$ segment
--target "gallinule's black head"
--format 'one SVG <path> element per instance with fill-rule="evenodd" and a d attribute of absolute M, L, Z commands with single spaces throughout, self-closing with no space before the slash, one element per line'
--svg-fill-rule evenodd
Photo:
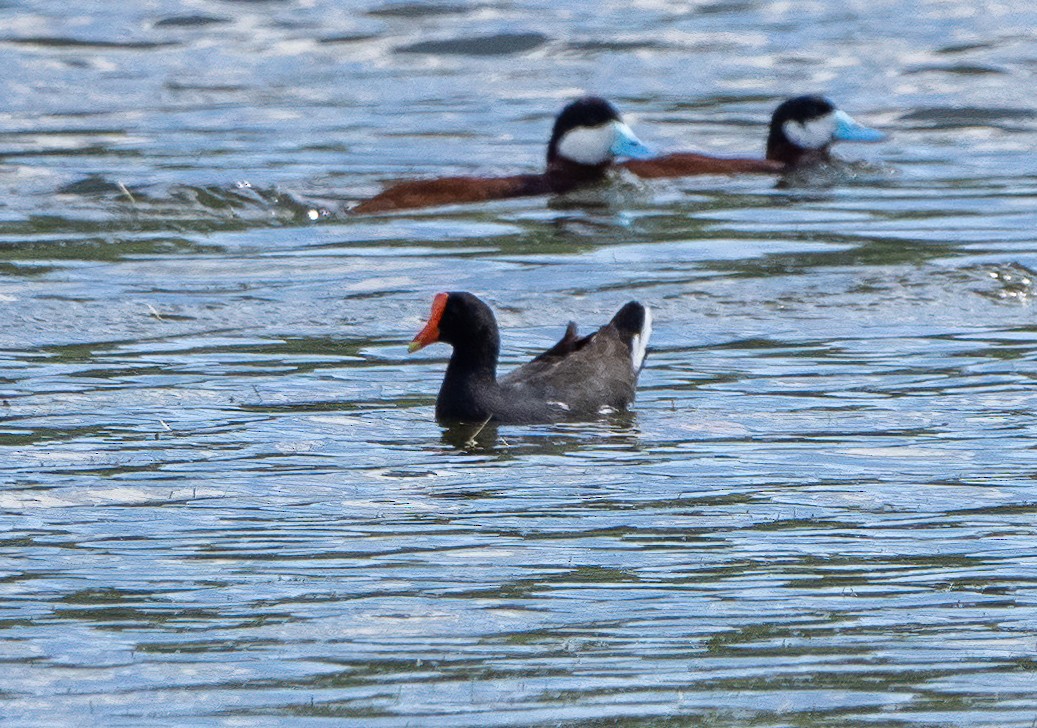
<path fill-rule="evenodd" d="M 408 347 L 411 353 L 432 343 L 441 342 L 452 345 L 455 352 L 467 358 L 491 359 L 495 371 L 500 342 L 497 324 L 492 310 L 479 298 L 468 292 L 438 293 L 434 298 L 430 316 L 425 326 Z"/>
<path fill-rule="evenodd" d="M 607 164 L 617 157 L 645 158 L 652 156 L 652 152 L 639 140 L 611 103 L 599 97 L 587 96 L 570 103 L 560 112 L 555 121 L 547 153 L 548 167 L 560 160 L 582 165 L 595 166 Z"/>
<path fill-rule="evenodd" d="M 880 131 L 861 125 L 823 96 L 807 95 L 790 99 L 779 105 L 772 115 L 767 143 L 767 158 L 792 166 L 804 159 L 826 159 L 830 145 L 837 141 L 878 142 L 885 139 L 886 135 Z"/>
<path fill-rule="evenodd" d="M 636 382 L 643 364 L 651 331 L 651 316 L 649 310 L 637 302 L 627 303 L 608 324 L 588 336 L 578 337 L 575 324 L 570 323 L 562 339 L 541 355 L 498 380 L 496 371 L 500 340 L 495 317 L 487 305 L 469 292 L 437 293 L 427 323 L 410 344 L 411 352 L 438 341 L 451 344 L 453 351 L 437 400 L 436 415 L 441 422 L 494 422 L 526 423 L 595 418 L 625 408 L 633 399 Z"/>

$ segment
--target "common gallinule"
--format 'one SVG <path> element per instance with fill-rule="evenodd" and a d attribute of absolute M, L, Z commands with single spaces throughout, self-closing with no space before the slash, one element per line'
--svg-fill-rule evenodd
<path fill-rule="evenodd" d="M 657 156 L 651 159 L 626 161 L 621 166 L 642 177 L 653 178 L 689 176 L 708 174 L 728 174 L 773 172 L 789 172 L 798 167 L 813 163 L 829 161 L 830 146 L 837 141 L 877 142 L 887 138 L 884 133 L 860 124 L 824 97 L 813 95 L 790 98 L 778 106 L 772 114 L 766 148 L 766 159 L 740 158 L 720 158 L 694 153 L 679 152 Z"/>
<path fill-rule="evenodd" d="M 502 377 L 496 377 L 500 343 L 497 321 L 490 307 L 468 291 L 436 294 L 428 322 L 410 344 L 411 352 L 438 341 L 450 344 L 453 350 L 437 400 L 436 417 L 441 423 L 466 422 L 533 423 L 595 419 L 626 407 L 634 400 L 636 383 L 645 359 L 651 328 L 650 309 L 635 301 L 625 304 L 606 325 L 588 336 L 578 337 L 575 323 L 570 322 L 561 340 L 536 358 Z"/>
<path fill-rule="evenodd" d="M 652 155 L 624 122 L 613 105 L 601 98 L 588 96 L 567 104 L 556 118 L 548 147 L 546 170 L 539 174 L 525 174 L 500 177 L 451 177 L 401 182 L 354 207 L 351 213 L 364 214 L 528 196 L 564 193 L 603 181 L 616 157 L 642 158 Z"/>

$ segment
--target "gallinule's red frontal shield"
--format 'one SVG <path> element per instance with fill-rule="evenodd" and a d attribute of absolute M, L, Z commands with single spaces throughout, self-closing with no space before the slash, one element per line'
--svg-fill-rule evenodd
<path fill-rule="evenodd" d="M 437 293 L 428 322 L 410 344 L 410 352 L 441 340 L 454 348 L 437 400 L 435 417 L 442 422 L 470 422 L 531 423 L 595 419 L 627 407 L 634 400 L 636 383 L 644 362 L 651 333 L 651 310 L 636 301 L 625 304 L 607 324 L 588 336 L 578 337 L 575 323 L 570 323 L 560 341 L 536 358 L 499 379 L 496 372 L 500 345 L 498 327 L 492 310 L 471 292 Z"/>
<path fill-rule="evenodd" d="M 416 336 L 408 346 L 409 353 L 412 353 L 432 343 L 439 341 L 439 325 L 449 294 L 445 293 L 441 293 L 436 295 L 434 299 L 430 316 L 424 328 Z"/>

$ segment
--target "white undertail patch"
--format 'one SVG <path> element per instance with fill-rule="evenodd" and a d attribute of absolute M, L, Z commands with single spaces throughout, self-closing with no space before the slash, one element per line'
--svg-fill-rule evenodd
<path fill-rule="evenodd" d="M 582 126 L 574 128 L 563 135 L 557 146 L 557 153 L 566 159 L 580 164 L 591 165 L 598 165 L 610 160 L 613 156 L 610 150 L 615 141 L 617 132 L 613 122 L 609 122 L 595 127 Z"/>
<path fill-rule="evenodd" d="M 632 358 L 631 362 L 633 373 L 637 376 L 643 365 L 652 331 L 652 316 L 650 308 L 644 305 L 644 319 L 643 324 L 639 333 L 634 335 L 631 340 L 631 350 Z"/>
<path fill-rule="evenodd" d="M 805 122 L 790 120 L 784 123 L 782 129 L 788 140 L 802 149 L 820 149 L 831 143 L 838 123 L 833 112 Z"/>

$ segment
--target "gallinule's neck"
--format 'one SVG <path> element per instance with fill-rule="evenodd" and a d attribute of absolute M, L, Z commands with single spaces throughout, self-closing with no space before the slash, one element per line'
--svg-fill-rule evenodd
<path fill-rule="evenodd" d="M 496 373 L 500 344 L 499 336 L 495 323 L 492 330 L 484 338 L 464 340 L 453 344 L 453 351 L 445 375 L 444 388 L 462 389 L 474 382 L 485 384 L 496 384 Z"/>
<path fill-rule="evenodd" d="M 437 400 L 436 417 L 441 420 L 480 421 L 490 417 L 489 404 L 497 390 L 496 371 L 499 342 L 495 341 L 492 346 L 484 346 L 474 350 L 464 351 L 455 345 Z"/>

